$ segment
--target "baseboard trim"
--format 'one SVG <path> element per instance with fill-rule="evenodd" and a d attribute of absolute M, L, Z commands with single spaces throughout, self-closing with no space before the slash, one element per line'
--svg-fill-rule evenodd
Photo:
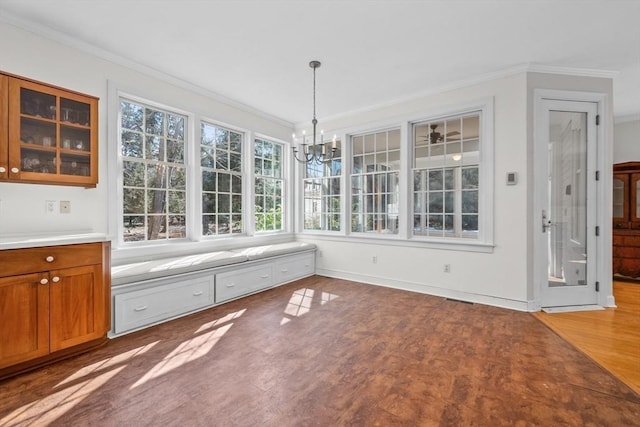
<path fill-rule="evenodd" d="M 426 294 L 445 298 L 449 298 L 492 306 L 526 312 L 535 311 L 534 304 L 528 301 L 522 301 L 496 297 L 443 288 L 441 287 L 419 283 L 363 274 L 354 273 L 346 271 L 331 269 L 316 268 L 316 275 L 360 282 L 372 285 L 380 286 Z"/>

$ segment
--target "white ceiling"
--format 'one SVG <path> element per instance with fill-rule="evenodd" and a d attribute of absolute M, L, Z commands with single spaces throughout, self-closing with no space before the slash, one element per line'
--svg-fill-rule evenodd
<path fill-rule="evenodd" d="M 484 75 L 528 64 L 559 67 L 616 71 L 614 82 L 614 113 L 617 117 L 640 113 L 640 0 L 496 0 L 492 1 L 309 0 L 0 0 L 0 20 L 26 28 L 128 64 L 136 63 L 231 99 L 292 123 L 307 122 L 311 117 L 312 72 L 307 63 L 314 58 L 323 62 L 317 72 L 317 114 L 319 119 L 412 97 Z"/>

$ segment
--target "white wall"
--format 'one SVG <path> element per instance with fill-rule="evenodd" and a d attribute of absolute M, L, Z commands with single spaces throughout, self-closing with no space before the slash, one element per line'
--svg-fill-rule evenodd
<path fill-rule="evenodd" d="M 632 161 L 640 161 L 640 118 L 632 120 L 617 122 L 614 127 L 613 164 Z"/>
<path fill-rule="evenodd" d="M 363 131 L 379 122 L 392 123 L 394 117 L 412 116 L 437 117 L 438 112 L 449 107 L 488 97 L 494 98 L 494 150 L 495 154 L 494 187 L 494 247 L 492 253 L 437 249 L 416 243 L 413 247 L 393 245 L 380 240 L 368 242 L 361 239 L 338 238 L 332 239 L 303 233 L 297 236 L 300 240 L 311 241 L 319 246 L 321 255 L 317 260 L 318 273 L 446 296 L 457 297 L 497 305 L 527 310 L 527 230 L 526 226 L 528 187 L 526 73 L 521 73 L 495 80 L 415 100 L 322 123 L 325 129 L 353 128 L 361 125 Z M 506 186 L 506 172 L 518 172 L 519 182 L 514 186 Z M 451 273 L 444 273 L 444 264 L 451 264 Z M 372 262 L 373 256 L 377 256 L 377 264 Z"/>
<path fill-rule="evenodd" d="M 71 187 L 0 182 L 0 236 L 52 233 L 81 233 L 85 232 L 108 233 L 108 196 L 110 181 L 107 171 L 108 150 L 115 144 L 115 135 L 108 135 L 108 117 L 107 94 L 107 82 L 112 81 L 141 95 L 152 94 L 158 98 L 152 101 L 160 102 L 236 126 L 280 139 L 289 139 L 292 131 L 291 125 L 223 103 L 213 98 L 162 80 L 158 78 L 97 57 L 82 50 L 70 47 L 15 27 L 0 21 L 0 70 L 99 97 L 99 185 L 94 189 Z M 45 215 L 45 200 L 71 200 L 71 215 Z"/>

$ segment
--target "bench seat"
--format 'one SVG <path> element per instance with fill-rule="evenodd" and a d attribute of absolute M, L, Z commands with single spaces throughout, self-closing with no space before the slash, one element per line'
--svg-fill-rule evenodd
<path fill-rule="evenodd" d="M 296 253 L 308 250 L 314 250 L 317 246 L 314 244 L 299 242 L 289 242 L 277 244 L 260 246 L 235 250 L 231 251 L 245 257 L 250 261 L 267 258 L 271 257 Z"/>
<path fill-rule="evenodd" d="M 316 248 L 314 244 L 299 242 L 288 242 L 276 244 L 230 250 L 178 256 L 131 263 L 126 263 L 112 266 L 111 271 L 112 286 L 115 286 L 158 278 L 236 264 L 262 259 L 312 250 Z"/>
<path fill-rule="evenodd" d="M 135 282 L 207 269 L 241 263 L 248 260 L 247 256 L 237 252 L 227 251 L 205 253 L 180 256 L 126 264 L 115 266 L 111 268 L 112 278 L 112 286 Z"/>

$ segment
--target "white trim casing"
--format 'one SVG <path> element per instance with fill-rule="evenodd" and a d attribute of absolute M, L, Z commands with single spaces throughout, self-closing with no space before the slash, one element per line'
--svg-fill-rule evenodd
<path fill-rule="evenodd" d="M 600 117 L 600 125 L 596 127 L 597 140 L 595 169 L 600 172 L 600 180 L 595 182 L 596 191 L 596 213 L 595 224 L 600 227 L 600 235 L 596 239 L 596 259 L 594 263 L 596 270 L 596 279 L 600 284 L 600 290 L 597 296 L 597 303 L 602 306 L 611 307 L 615 306 L 615 300 L 613 296 L 611 259 L 612 211 L 612 176 L 611 172 L 612 144 L 611 136 L 612 118 L 609 108 L 609 100 L 607 95 L 602 93 L 545 89 L 534 89 L 533 119 L 533 145 L 537 142 L 540 137 L 537 124 L 539 123 L 541 111 L 538 111 L 543 100 L 547 99 L 554 100 L 592 102 L 597 104 L 597 113 Z M 540 260 L 537 239 L 533 238 L 533 296 L 534 306 L 539 310 L 541 306 L 541 290 L 540 285 L 543 281 L 541 277 L 546 266 L 546 260 Z M 533 227 L 539 226 L 539 214 L 542 208 L 542 193 L 534 179 L 534 197 L 531 215 Z M 536 151 L 534 146 L 534 156 L 533 167 L 535 171 L 538 164 L 543 160 L 536 156 Z"/>
<path fill-rule="evenodd" d="M 402 246 L 417 246 L 451 250 L 461 250 L 477 252 L 492 252 L 494 243 L 493 219 L 494 215 L 494 96 L 489 96 L 464 103 L 449 105 L 409 115 L 405 115 L 384 120 L 330 132 L 341 136 L 343 160 L 342 169 L 342 211 L 343 215 L 342 230 L 338 232 L 316 231 L 304 231 L 301 218 L 303 214 L 302 193 L 302 170 L 300 164 L 297 170 L 296 182 L 297 212 L 297 232 L 300 238 L 311 237 L 316 238 L 349 241 L 360 240 L 364 242 L 378 241 L 387 244 Z M 412 198 L 408 196 L 411 191 L 412 180 L 411 175 L 411 127 L 412 123 L 458 115 L 480 111 L 480 192 L 479 196 L 480 228 L 478 239 L 458 238 L 441 238 L 413 236 L 409 218 L 412 214 Z M 350 141 L 352 135 L 382 131 L 399 127 L 401 136 L 399 183 L 400 188 L 399 201 L 400 220 L 398 234 L 390 235 L 359 232 L 355 233 L 351 232 L 351 190 L 350 183 L 352 154 Z"/>

